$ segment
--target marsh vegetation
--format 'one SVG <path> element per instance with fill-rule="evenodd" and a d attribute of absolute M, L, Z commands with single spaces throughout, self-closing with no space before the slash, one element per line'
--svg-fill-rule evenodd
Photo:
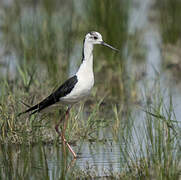
<path fill-rule="evenodd" d="M 180 70 L 181 66 L 180 51 L 181 46 L 180 39 L 181 30 L 180 21 L 181 4 L 179 0 L 162 0 L 158 2 L 153 0 L 115 0 L 93 1 L 73 0 L 66 1 L 46 0 L 38 1 L 28 0 L 4 1 L 0 2 L 0 168 L 0 179 L 94 179 L 98 178 L 107 179 L 163 179 L 178 180 L 181 176 L 181 117 Z M 66 137 L 80 157 L 76 161 L 72 161 L 71 155 L 63 149 L 61 142 L 53 128 L 65 111 L 64 105 L 59 110 L 44 114 L 38 114 L 31 116 L 25 115 L 17 118 L 17 114 L 26 108 L 38 102 L 48 95 L 68 77 L 75 73 L 81 61 L 82 42 L 85 34 L 93 29 L 102 33 L 104 41 L 120 49 L 121 53 L 117 54 L 104 47 L 94 47 L 94 56 L 95 85 L 89 98 L 72 109 L 66 133 Z"/>

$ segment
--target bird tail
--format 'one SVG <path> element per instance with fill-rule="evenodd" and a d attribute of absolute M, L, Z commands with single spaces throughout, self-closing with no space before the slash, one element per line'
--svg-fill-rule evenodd
<path fill-rule="evenodd" d="M 21 116 L 23 114 L 27 113 L 31 111 L 33 111 L 33 112 L 29 115 L 31 115 L 37 112 L 38 110 L 38 105 L 38 104 L 31 107 L 25 111 L 21 112 L 17 115 L 17 117 Z M 32 110 L 36 110 L 34 111 Z"/>

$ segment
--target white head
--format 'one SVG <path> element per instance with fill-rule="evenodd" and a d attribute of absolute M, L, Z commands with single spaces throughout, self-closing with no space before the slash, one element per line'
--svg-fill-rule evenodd
<path fill-rule="evenodd" d="M 102 35 L 100 33 L 93 31 L 91 33 L 90 31 L 87 35 L 86 33 L 85 40 L 85 41 L 90 43 L 93 44 L 102 44 L 100 43 L 104 40 L 102 40 Z"/>
<path fill-rule="evenodd" d="M 93 31 L 89 33 L 85 36 L 85 42 L 87 43 L 91 43 L 92 45 L 96 44 L 100 44 L 108 47 L 114 50 L 119 51 L 119 50 L 111 46 L 103 41 L 102 36 L 100 33 Z"/>

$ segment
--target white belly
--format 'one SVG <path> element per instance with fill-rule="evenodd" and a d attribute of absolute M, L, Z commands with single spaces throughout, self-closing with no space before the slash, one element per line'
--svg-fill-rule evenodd
<path fill-rule="evenodd" d="M 92 75 L 88 77 L 89 76 L 78 76 L 78 81 L 76 85 L 74 87 L 70 94 L 69 94 L 64 97 L 60 98 L 60 101 L 64 103 L 72 104 L 77 102 L 81 100 L 89 95 L 94 84 L 94 78 L 93 73 Z"/>

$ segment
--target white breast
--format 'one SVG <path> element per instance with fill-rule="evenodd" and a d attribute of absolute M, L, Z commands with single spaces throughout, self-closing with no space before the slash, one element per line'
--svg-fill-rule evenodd
<path fill-rule="evenodd" d="M 67 96 L 61 98 L 60 101 L 62 101 L 66 103 L 73 103 L 77 102 L 86 97 L 89 95 L 92 88 L 94 84 L 94 77 L 87 77 L 86 74 L 83 78 L 83 76 L 78 76 L 78 81 L 71 92 L 69 93 L 71 94 L 65 95 Z"/>
<path fill-rule="evenodd" d="M 78 80 L 78 81 L 71 92 L 67 95 L 66 96 L 61 98 L 60 101 L 63 101 L 65 103 L 73 103 L 77 102 L 86 97 L 89 95 L 92 88 L 94 84 L 94 77 L 93 70 L 91 66 L 87 66 L 87 63 L 83 63 L 79 69 L 79 70 L 76 75 Z"/>

